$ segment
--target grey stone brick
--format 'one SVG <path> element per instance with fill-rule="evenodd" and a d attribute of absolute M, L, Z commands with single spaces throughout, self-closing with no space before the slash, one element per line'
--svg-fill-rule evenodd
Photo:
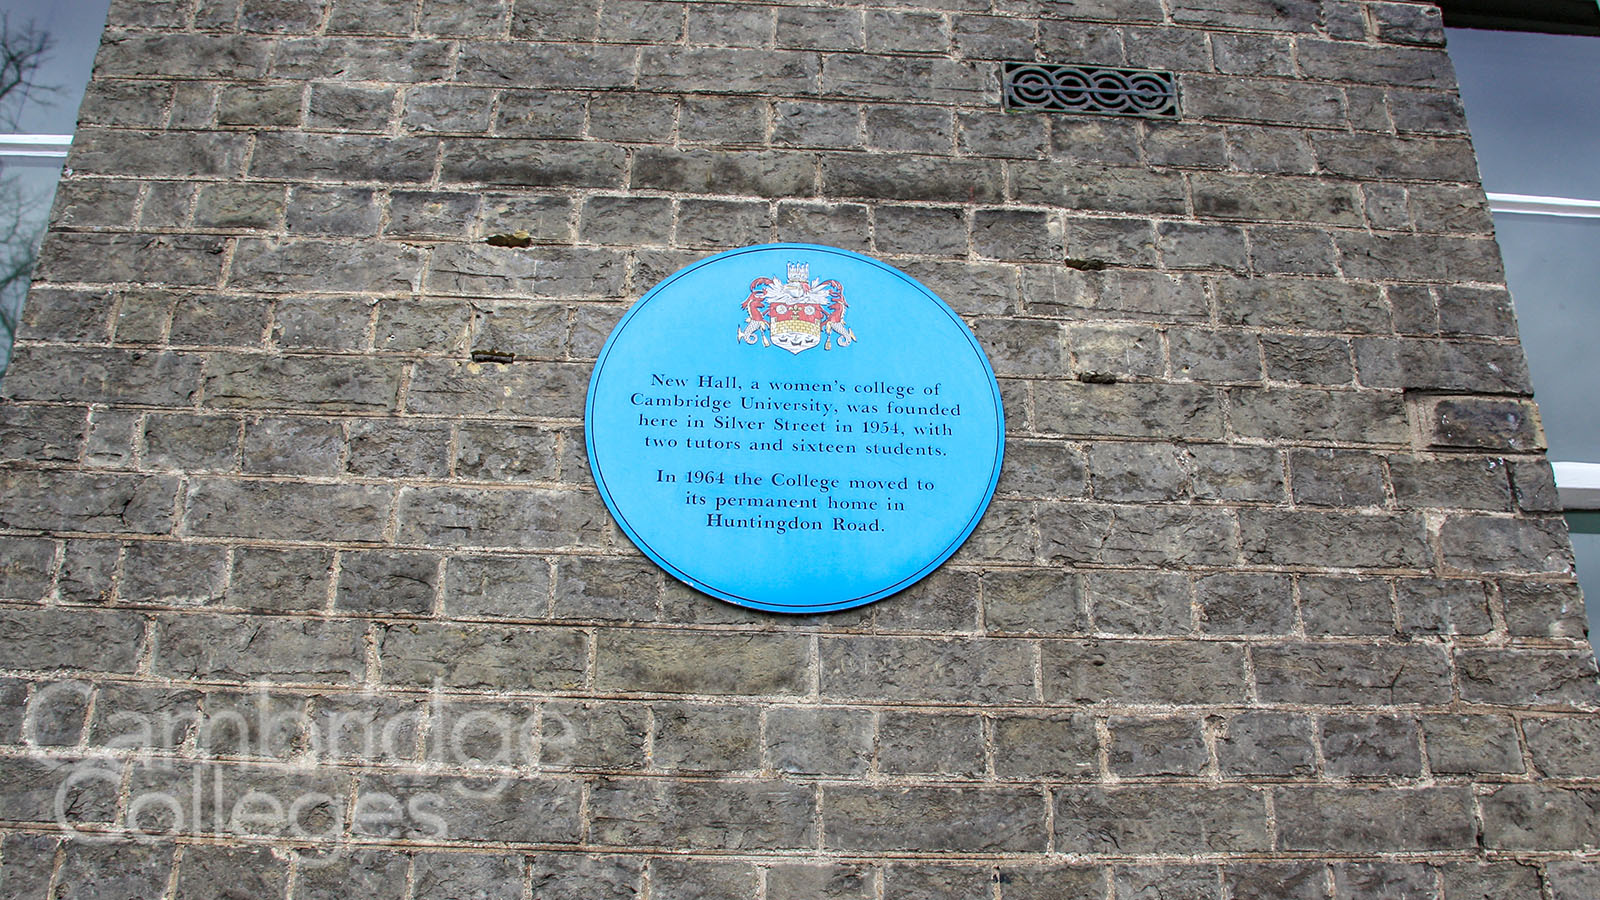
<path fill-rule="evenodd" d="M 1087 475 L 1085 455 L 1075 447 L 1060 442 L 1026 441 L 1008 441 L 1006 457 L 998 488 L 1001 493 L 1019 493 L 1027 495 L 1067 498 L 1084 496 Z"/>
<path fill-rule="evenodd" d="M 1332 507 L 1363 507 L 1384 506 L 1387 495 L 1384 474 L 1384 460 L 1382 456 L 1368 452 L 1325 449 L 1294 450 L 1289 454 L 1291 491 L 1296 504 Z"/>
<path fill-rule="evenodd" d="M 698 200 L 680 201 L 679 221 L 675 243 L 680 246 L 720 249 L 769 241 L 773 223 L 769 205 L 763 202 Z"/>
<path fill-rule="evenodd" d="M 623 856 L 605 856 L 566 854 L 539 854 L 528 858 L 533 895 L 544 900 L 579 900 L 596 895 L 622 897 L 637 895 L 644 865 L 643 861 Z"/>
<path fill-rule="evenodd" d="M 1527 719 L 1522 723 L 1532 761 L 1539 771 L 1550 777 L 1588 778 L 1600 769 L 1600 728 L 1589 718 L 1568 718 Z"/>
<path fill-rule="evenodd" d="M 1070 259 L 1079 260 L 1081 266 L 1090 262 L 1118 266 L 1154 266 L 1156 262 L 1155 239 L 1150 222 L 1137 219 L 1109 218 L 1072 218 L 1067 219 L 1067 250 Z"/>
<path fill-rule="evenodd" d="M 1167 331 L 1173 373 L 1177 377 L 1205 381 L 1238 382 L 1259 382 L 1261 378 L 1261 355 L 1255 335 L 1235 332 L 1180 328 Z"/>
<path fill-rule="evenodd" d="M 518 359 L 559 359 L 565 356 L 568 311 L 564 306 L 546 303 L 528 305 L 474 304 L 473 329 L 471 344 L 473 350 L 499 354 L 509 354 Z M 535 260 L 531 265 L 537 269 L 539 263 Z"/>
<path fill-rule="evenodd" d="M 1265 849 L 1269 842 L 1265 806 L 1262 795 L 1242 787 L 1205 787 L 1181 785 L 1167 785 L 1156 787 L 1132 786 L 1067 786 L 1054 791 L 1054 830 L 1057 843 L 1098 852 L 1177 853 L 1251 852 Z"/>
<path fill-rule="evenodd" d="M 885 787 L 852 785 L 831 788 L 824 793 L 822 813 L 825 845 L 832 849 L 874 852 L 914 849 L 960 852 L 1036 852 L 1046 847 L 1045 804 L 1041 791 L 1024 788 L 932 787 Z"/>
<path fill-rule="evenodd" d="M 731 145 L 763 144 L 768 128 L 768 104 L 758 100 L 733 97 L 710 97 L 690 96 L 682 101 L 679 119 L 679 135 L 685 142 Z"/>
<path fill-rule="evenodd" d="M 1208 754 L 1202 733 L 1201 721 L 1196 719 L 1124 717 L 1113 716 L 1109 719 L 1110 741 L 1108 752 L 1110 771 L 1120 777 L 1161 776 L 1197 776 L 1207 766 Z"/>
<path fill-rule="evenodd" d="M 1397 393 L 1368 391 L 1336 391 L 1278 388 L 1232 388 L 1228 393 L 1232 409 L 1231 421 L 1235 432 L 1242 436 L 1282 440 L 1346 441 L 1373 444 L 1402 444 L 1408 441 L 1409 430 L 1401 396 Z"/>
<path fill-rule="evenodd" d="M 857 864 L 833 863 L 781 862 L 766 869 L 766 896 L 772 900 L 869 900 L 876 896 L 875 873 L 873 867 Z"/>
<path fill-rule="evenodd" d="M 129 844 L 120 842 L 95 844 L 84 841 L 65 841 L 59 869 L 55 877 L 54 896 L 67 900 L 88 900 L 92 898 L 113 896 L 140 897 L 159 897 L 166 887 L 172 865 L 173 850 L 170 846 Z"/>
<path fill-rule="evenodd" d="M 179 296 L 174 308 L 169 339 L 174 345 L 228 346 L 245 347 L 260 346 L 265 332 L 268 313 L 271 307 L 268 300 L 216 295 Z"/>
<path fill-rule="evenodd" d="M 1551 573 L 1564 574 L 1572 571 L 1573 561 L 1567 538 L 1565 520 L 1557 516 L 1506 518 L 1483 515 L 1460 514 L 1447 516 L 1439 529 L 1439 540 L 1445 566 L 1470 571 Z"/>
<path fill-rule="evenodd" d="M 103 179 L 70 179 L 58 184 L 53 215 L 59 224 L 86 227 L 123 226 L 133 220 L 140 185 L 133 181 L 114 181 Z"/>
<path fill-rule="evenodd" d="M 120 545 L 115 541 L 83 540 L 68 540 L 65 545 L 57 583 L 57 592 L 62 599 L 71 602 L 104 602 L 113 598 L 114 573 L 120 556 Z"/>
<path fill-rule="evenodd" d="M 227 550 L 220 547 L 149 541 L 130 543 L 125 550 L 118 590 L 121 600 L 129 603 L 186 606 L 213 604 L 222 596 L 227 572 Z"/>
<path fill-rule="evenodd" d="M 850 776 L 864 776 L 870 766 L 873 752 L 873 716 L 871 710 L 830 707 L 779 707 L 768 711 L 764 743 L 767 764 L 781 773 Z"/>
<path fill-rule="evenodd" d="M 573 201 L 565 197 L 533 195 L 522 193 L 491 193 L 483 195 L 475 233 L 482 235 L 526 231 L 539 242 L 567 242 L 571 239 L 570 223 Z"/>
<path fill-rule="evenodd" d="M 198 900 L 223 896 L 275 896 L 283 892 L 289 878 L 287 861 L 277 858 L 269 848 L 223 847 L 192 845 L 185 848 L 178 869 L 175 897 L 185 900 Z"/>
<path fill-rule="evenodd" d="M 1595 819 L 1594 810 L 1600 803 L 1600 794 L 1591 789 L 1571 788 L 1539 784 L 1510 784 L 1497 787 L 1479 797 L 1483 818 L 1483 844 L 1490 849 L 1524 850 L 1536 847 L 1545 850 L 1588 850 L 1600 843 L 1600 824 Z"/>
<path fill-rule="evenodd" d="M 1484 583 L 1474 580 L 1415 579 L 1408 578 L 1396 580 L 1397 600 L 1402 634 L 1482 635 L 1490 632 L 1492 625 Z"/>
<path fill-rule="evenodd" d="M 7 460 L 35 463 L 53 462 L 72 463 L 77 461 L 85 435 L 88 417 L 83 409 L 74 407 L 48 407 L 24 406 L 8 403 L 0 406 L 0 456 Z"/>
<path fill-rule="evenodd" d="M 1287 634 L 1294 628 L 1295 620 L 1291 581 L 1287 576 L 1235 574 L 1220 573 L 1196 578 L 1195 587 L 1201 631 L 1214 634 Z"/>
<path fill-rule="evenodd" d="M 1080 633 L 1086 628 L 1082 578 L 1074 574 L 1040 569 L 986 571 L 982 579 L 985 626 L 991 632 L 1015 633 L 1070 634 Z"/>
<path fill-rule="evenodd" d="M 271 40 L 234 35 L 167 33 L 117 35 L 115 40 L 107 41 L 98 60 L 99 68 L 108 76 L 204 78 L 208 77 L 257 78 L 265 75 L 272 47 Z"/>
<path fill-rule="evenodd" d="M 5 859 L 2 869 L 6 897 L 15 899 L 46 897 L 60 841 L 54 835 L 16 833 L 5 836 L 1 853 Z"/>
<path fill-rule="evenodd" d="M 1281 787 L 1272 792 L 1278 820 L 1279 840 L 1284 849 L 1334 849 L 1353 852 L 1466 850 L 1474 847 L 1476 834 L 1470 792 L 1462 786 L 1408 788 L 1394 787 L 1317 787 Z"/>
<path fill-rule="evenodd" d="M 1421 774 L 1420 748 L 1418 741 L 1419 730 L 1416 721 L 1408 717 L 1384 715 L 1352 716 L 1325 716 L 1321 722 L 1319 735 L 1327 770 L 1331 774 L 1344 777 L 1380 776 L 1415 777 Z"/>
<path fill-rule="evenodd" d="M 863 46 L 863 15 L 861 11 L 847 8 L 837 9 L 802 7 L 781 7 L 777 10 L 776 29 L 776 45 L 781 48 L 839 51 L 860 50 Z"/>
<path fill-rule="evenodd" d="M 641 89 L 723 93 L 756 93 L 785 96 L 812 96 L 816 94 L 820 67 L 816 55 L 797 51 L 723 48 L 690 48 L 646 47 L 640 56 L 638 85 Z M 631 77 L 631 66 L 618 60 L 613 78 Z"/>
<path fill-rule="evenodd" d="M 1329 225 L 1362 225 L 1359 198 L 1353 186 L 1339 182 L 1296 178 L 1272 178 L 1225 174 L 1196 173 L 1190 176 L 1196 214 L 1209 218 L 1277 221 Z"/>
<path fill-rule="evenodd" d="M 1497 861 L 1485 863 L 1472 860 L 1446 861 L 1439 867 L 1445 896 L 1451 900 L 1490 900 L 1494 898 L 1526 898 L 1530 900 L 1540 897 L 1539 874 L 1535 866 L 1513 861 Z"/>
<path fill-rule="evenodd" d="M 455 548 L 461 546 L 528 550 L 539 548 L 596 548 L 604 543 L 606 523 L 597 497 L 566 491 L 537 488 L 507 490 L 431 487 L 404 489 L 399 500 L 398 535 L 399 541 Z"/>
<path fill-rule="evenodd" d="M 1058 205 L 1076 210 L 1155 215 L 1181 215 L 1186 213 L 1187 203 L 1182 178 L 1179 174 L 1131 167 L 1085 165 L 1065 168 L 1056 163 L 1017 162 L 1010 167 L 1012 199 L 1025 203 Z"/>
<path fill-rule="evenodd" d="M 407 400 L 407 411 L 426 415 L 445 414 L 472 416 L 550 416 L 576 418 L 582 408 L 589 372 L 588 367 L 561 363 L 479 364 L 447 359 L 421 361 L 416 365 Z"/>
<path fill-rule="evenodd" d="M 1052 563 L 1112 565 L 1229 565 L 1237 559 L 1238 528 L 1233 517 L 1223 510 L 1183 507 L 1149 507 L 1062 503 L 1041 503 L 1038 508 L 1040 556 Z"/>
<path fill-rule="evenodd" d="M 331 551 L 316 549 L 284 549 L 241 547 L 234 551 L 231 574 L 222 602 L 230 606 L 271 611 L 306 610 L 322 609 L 327 605 L 333 558 Z"/>
<path fill-rule="evenodd" d="M 0 814 L 10 821 L 57 822 L 69 828 L 92 823 L 106 827 L 116 818 L 115 787 L 108 782 L 114 778 L 95 757 L 30 755 L 9 757 L 0 763 Z M 61 896 L 72 896 L 87 900 L 99 896 L 92 887 L 82 892 L 74 889 L 80 880 L 90 877 L 76 864 L 57 873 L 57 887 Z M 113 845 L 97 845 L 106 850 L 124 849 Z M 69 783 L 73 773 L 89 773 Z M 57 816 L 58 801 L 66 815 Z M 156 889 L 166 882 L 163 873 Z M 6 847 L 15 849 L 8 839 Z M 47 864 L 44 874 L 48 880 Z"/>
<path fill-rule="evenodd" d="M 1513 636 L 1564 638 L 1579 638 L 1587 633 L 1585 604 L 1577 585 L 1571 582 L 1552 582 L 1511 580 L 1499 581 L 1499 591 L 1508 630 Z"/>
<path fill-rule="evenodd" d="M 457 777 L 452 788 L 444 791 L 436 775 L 363 775 L 357 785 L 356 811 L 369 810 L 366 821 L 352 821 L 352 829 L 360 833 L 386 837 L 423 836 L 442 828 L 450 840 L 465 842 L 505 841 L 571 844 L 578 841 L 579 784 L 572 780 L 547 776 L 537 779 L 496 779 L 485 777 Z M 417 889 L 436 896 L 450 896 L 444 883 L 433 888 L 425 857 L 415 861 Z M 486 873 L 495 885 L 520 890 L 520 877 L 506 885 L 503 872 Z M 510 872 L 521 873 L 521 857 L 509 857 Z M 419 803 L 413 799 L 426 792 L 435 802 Z M 432 822 L 416 814 L 417 809 L 428 811 Z"/>
<path fill-rule="evenodd" d="M 1222 437 L 1221 411 L 1215 391 L 1196 385 L 1131 383 L 1110 385 L 1064 382 L 1042 382 L 1036 384 L 1034 393 L 1038 426 L 1041 431 L 1079 435 L 1195 439 L 1217 439 Z"/>
<path fill-rule="evenodd" d="M 578 138 L 584 130 L 585 104 L 582 95 L 536 91 L 506 91 L 500 95 L 494 118 L 494 134 L 504 137 L 548 138 Z"/>
<path fill-rule="evenodd" d="M 504 32 L 508 9 L 512 5 L 510 0 L 493 0 L 487 3 L 463 2 L 459 0 L 446 0 L 440 3 L 433 4 L 423 9 L 419 29 L 423 33 L 445 36 L 496 36 Z"/>
<path fill-rule="evenodd" d="M 70 159 L 74 170 L 90 173 L 115 172 L 125 175 L 226 178 L 239 176 L 245 159 L 246 136 L 242 134 L 191 132 L 155 132 L 109 131 L 97 128 L 84 128 L 75 133 Z"/>
<path fill-rule="evenodd" d="M 590 197 L 584 204 L 579 225 L 580 240 L 603 245 L 634 244 L 666 244 L 671 231 L 673 214 L 672 200 L 663 198 L 604 197 Z"/>
<path fill-rule="evenodd" d="M 1174 704 L 1241 703 L 1247 690 L 1242 647 L 1216 642 L 1199 642 L 1186 644 L 1115 641 L 1059 641 L 1043 645 L 1043 689 L 1045 701 L 1052 703 Z"/>
<path fill-rule="evenodd" d="M 1600 684 L 1596 681 L 1594 656 L 1578 651 L 1540 650 L 1518 650 L 1478 648 L 1457 650 L 1454 657 L 1464 701 L 1516 706 L 1533 706 L 1557 708 L 1593 708 L 1600 699 Z"/>
<path fill-rule="evenodd" d="M 955 15 L 950 18 L 952 39 L 956 53 L 968 59 L 1028 59 L 1033 57 L 1036 40 L 1037 23 L 999 16 Z M 921 49 L 937 49 L 937 45 Z"/>
<path fill-rule="evenodd" d="M 656 778 L 601 779 L 592 786 L 590 798 L 591 829 L 596 839 L 608 844 L 689 849 L 715 848 L 719 850 L 808 849 L 816 846 L 816 799 L 813 787 L 773 780 L 739 781 L 688 781 Z"/>
<path fill-rule="evenodd" d="M 549 601 L 551 580 L 547 561 L 537 557 L 463 556 L 450 558 L 446 564 L 443 595 L 446 611 L 454 617 L 527 618 L 544 618 Z"/>
<path fill-rule="evenodd" d="M 375 349 L 384 350 L 422 352 L 438 355 L 458 355 L 466 347 L 471 314 L 468 306 L 460 302 L 416 303 L 408 301 L 385 301 L 379 303 L 375 331 Z"/>
<path fill-rule="evenodd" d="M 677 105 L 672 97 L 645 93 L 624 92 L 602 94 L 591 96 L 588 103 L 588 135 L 596 139 L 647 143 L 665 143 L 673 137 Z"/>
<path fill-rule="evenodd" d="M 1323 900 L 1327 896 L 1326 881 L 1326 865 L 1316 860 L 1273 863 L 1234 863 L 1223 867 L 1222 876 L 1226 896 L 1240 900 Z"/>
<path fill-rule="evenodd" d="M 542 711 L 540 739 L 541 765 L 561 767 L 619 769 L 641 769 L 645 763 L 645 747 L 649 732 L 649 713 L 644 704 L 584 701 L 550 703 Z"/>
<path fill-rule="evenodd" d="M 1219 732 L 1216 745 L 1219 771 L 1226 776 L 1238 778 L 1256 776 L 1301 777 L 1311 775 L 1315 770 L 1315 753 L 1312 724 L 1309 717 L 1298 714 L 1271 712 L 1245 712 L 1225 719 Z"/>
<path fill-rule="evenodd" d="M 336 608 L 358 614 L 401 615 L 427 615 L 433 611 L 438 581 L 439 560 L 432 555 L 406 552 L 368 551 L 342 553 L 335 597 Z"/>
<path fill-rule="evenodd" d="M 553 141 L 516 138 L 478 139 L 467 138 L 444 138 L 440 178 L 443 183 L 481 184 L 496 186 L 535 187 L 568 186 L 578 187 L 619 188 L 623 186 L 625 158 L 622 148 L 593 142 Z"/>
<path fill-rule="evenodd" d="M 1277 703 L 1395 705 L 1448 703 L 1452 694 L 1449 663 L 1441 647 L 1415 644 L 1385 646 L 1304 643 L 1253 647 L 1252 656 L 1258 693 L 1264 702 Z"/>
<path fill-rule="evenodd" d="M 1427 744 L 1429 767 L 1436 774 L 1501 773 L 1522 773 L 1524 766 L 1514 722 L 1510 717 L 1497 715 L 1461 715 L 1424 716 L 1421 721 Z"/>
<path fill-rule="evenodd" d="M 1095 571 L 1084 576 L 1087 598 L 1095 632 L 1134 635 L 1187 634 L 1193 631 L 1191 591 L 1187 578 L 1177 573 L 1139 570 L 1127 571 Z"/>
<path fill-rule="evenodd" d="M 824 697 L 857 700 L 903 700 L 911 698 L 939 702 L 1014 702 L 1034 699 L 1031 647 L 1008 640 L 871 637 L 824 637 L 820 642 L 821 693 Z"/>
<path fill-rule="evenodd" d="M 110 291 L 77 291 L 53 288 L 36 281 L 18 323 L 17 336 L 23 339 L 68 342 L 103 343 L 108 340 L 113 322 L 113 307 L 119 295 Z"/>
<path fill-rule="evenodd" d="M 1327 385 L 1348 385 L 1353 377 L 1349 342 L 1343 339 L 1285 334 L 1262 335 L 1262 344 L 1266 365 L 1267 377 L 1272 380 Z"/>
<path fill-rule="evenodd" d="M 1089 117 L 1084 120 L 1052 119 L 1050 123 L 1050 159 L 1060 161 L 1069 161 L 1108 166 L 1138 166 L 1141 162 L 1138 130 L 1134 123 Z M 1085 27 L 1074 22 L 1075 27 Z"/>
<path fill-rule="evenodd" d="M 1265 39 L 1255 34 L 1240 34 L 1218 33 L 1211 36 L 1211 45 L 1217 71 L 1222 74 L 1248 75 L 1289 76 L 1294 74 L 1292 43 L 1288 37 L 1271 36 Z"/>
<path fill-rule="evenodd" d="M 1528 462 L 1513 462 L 1510 467 L 1512 487 L 1518 508 L 1526 511 L 1543 512 L 1558 512 L 1564 508 L 1555 483 L 1553 470 L 1549 462 L 1542 459 Z"/>
<path fill-rule="evenodd" d="M 1061 267 L 1023 267 L 1021 271 L 1022 300 L 1025 310 L 1031 313 L 1077 317 L 1116 314 L 1120 317 L 1141 318 L 1157 316 L 1174 321 L 1192 321 L 1210 318 L 1210 304 L 1198 278 L 1180 275 L 1175 276 L 1152 272 L 1110 270 L 1102 272 L 1087 272 Z"/>
<path fill-rule="evenodd" d="M 1251 268 L 1257 272 L 1266 274 L 1333 275 L 1337 273 L 1337 253 L 1328 232 L 1321 228 L 1262 226 L 1248 229 L 1252 250 Z"/>
<path fill-rule="evenodd" d="M 167 534 L 173 527 L 172 505 L 178 484 L 175 478 L 142 475 L 98 474 L 56 470 L 12 470 L 0 472 L 0 492 L 8 498 L 0 512 L 0 527 L 25 531 L 72 531 L 138 534 Z"/>
<path fill-rule="evenodd" d="M 325 271 L 340 271 L 342 289 L 357 291 L 410 293 L 416 290 L 421 279 L 422 252 L 419 248 L 350 244 L 319 240 L 282 241 L 252 238 L 239 241 L 228 278 L 229 285 L 235 288 L 273 292 L 326 290 Z"/>
<path fill-rule="evenodd" d="M 37 747 L 71 747 L 78 743 L 85 729 L 92 689 L 86 681 L 62 681 L 45 684 L 36 684 L 33 695 L 27 703 L 20 730 L 20 742 Z"/>
<path fill-rule="evenodd" d="M 1388 582 L 1376 578 L 1313 576 L 1299 578 L 1302 621 L 1309 635 L 1389 635 L 1395 632 L 1394 613 Z"/>
<path fill-rule="evenodd" d="M 753 706 L 729 706 L 702 704 L 659 704 L 654 707 L 654 730 L 651 759 L 653 766 L 670 771 L 701 771 L 720 772 L 757 770 L 761 765 L 762 748 L 759 710 Z"/>
<path fill-rule="evenodd" d="M 560 618 L 591 619 L 648 622 L 657 618 L 661 592 L 661 579 L 657 567 L 643 560 L 592 559 L 579 557 L 563 557 L 557 561 L 554 597 L 554 615 Z"/>
<path fill-rule="evenodd" d="M 854 104 L 781 101 L 774 105 L 772 144 L 789 147 L 811 147 L 827 149 L 838 149 L 863 146 L 858 106 Z"/>
<path fill-rule="evenodd" d="M 427 282 L 429 293 L 448 295 L 515 297 L 615 296 L 620 292 L 624 270 L 620 254 L 615 251 L 585 248 L 541 248 L 516 249 L 478 244 L 451 244 L 438 248 L 430 261 Z"/>
<path fill-rule="evenodd" d="M 884 154 L 868 156 L 857 154 L 823 154 L 821 161 L 821 183 L 824 194 L 838 197 L 910 201 L 989 203 L 1002 201 L 1002 176 L 1000 163 L 994 160 L 976 159 L 941 159 L 923 156 Z"/>
<path fill-rule="evenodd" d="M 451 430 L 447 424 L 388 419 L 350 421 L 347 425 L 348 439 L 346 470 L 353 474 L 374 477 L 403 478 L 443 478 L 449 467 L 448 451 Z"/>
<path fill-rule="evenodd" d="M 242 454 L 243 470 L 250 473 L 318 475 L 333 475 L 341 471 L 344 442 L 343 430 L 338 422 L 293 418 L 254 418 L 246 421 Z"/>
<path fill-rule="evenodd" d="M 810 642 L 800 635 L 727 634 L 634 630 L 608 630 L 597 634 L 596 687 L 603 690 L 618 689 L 664 693 L 797 696 L 807 691 L 807 662 Z M 710 671 L 699 663 L 706 658 L 718 658 L 720 667 Z"/>
<path fill-rule="evenodd" d="M 1530 389 L 1526 364 L 1519 347 L 1475 342 L 1372 339 L 1356 339 L 1354 345 L 1356 361 L 1363 385 L 1378 387 L 1492 393 L 1528 393 Z"/>
<path fill-rule="evenodd" d="M 393 361 L 369 358 L 365 359 L 220 353 L 212 355 L 203 385 L 207 403 L 215 408 L 300 409 L 331 411 L 389 411 L 396 403 L 402 368 Z"/>
<path fill-rule="evenodd" d="M 1063 252 L 1061 227 L 1051 214 L 1045 212 L 1005 209 L 979 209 L 973 214 L 972 237 L 973 247 L 979 254 L 990 258 L 1044 261 L 1060 260 Z"/>
<path fill-rule="evenodd" d="M 353 622 L 282 618 L 187 614 L 158 615 L 156 624 L 154 672 L 170 677 L 224 681 L 251 681 L 312 682 L 346 684 L 364 678 L 364 626 Z"/>
<path fill-rule="evenodd" d="M 447 686 L 462 688 L 525 688 L 572 689 L 585 683 L 585 635 L 569 629 L 512 626 L 411 624 L 383 626 L 377 638 L 382 681 L 390 684 L 427 687 L 437 679 Z"/>
<path fill-rule="evenodd" d="M 1231 226 L 1174 222 L 1161 222 L 1156 226 L 1163 261 L 1167 266 L 1175 268 L 1220 268 L 1241 270 L 1247 267 L 1247 253 L 1244 229 Z"/>
<path fill-rule="evenodd" d="M 1334 237 L 1341 254 L 1340 266 L 1345 276 L 1358 279 L 1390 278 L 1412 280 L 1499 282 L 1504 278 L 1497 246 L 1491 239 L 1479 236 L 1468 237 L 1420 234 L 1386 234 L 1381 236 L 1359 232 L 1339 232 Z M 1418 262 L 1427 259 L 1426 266 Z"/>
<path fill-rule="evenodd" d="M 1545 445 L 1541 422 L 1536 406 L 1527 400 L 1474 396 L 1426 397 L 1421 402 L 1421 416 L 1425 439 L 1429 446 L 1526 452 L 1542 449 Z"/>
<path fill-rule="evenodd" d="M 650 860 L 651 896 L 667 900 L 744 900 L 758 895 L 759 876 L 756 867 L 750 862 L 676 857 L 661 857 Z"/>
<path fill-rule="evenodd" d="M 21 401 L 77 401 L 123 403 L 144 406 L 190 406 L 200 382 L 201 359 L 193 354 L 117 349 L 44 347 L 32 345 L 15 348 L 4 387 L 6 399 Z"/>
<path fill-rule="evenodd" d="M 994 760 L 995 771 L 998 777 L 1031 780 L 1039 778 L 1075 780 L 1093 779 L 1098 773 L 1098 740 L 1093 719 L 1082 714 L 1034 715 L 1017 714 L 996 715 L 993 726 Z"/>
<path fill-rule="evenodd" d="M 820 204 L 788 202 L 778 203 L 774 234 L 779 240 L 821 244 L 864 252 L 870 249 L 868 218 L 868 206 L 853 204 Z"/>
<path fill-rule="evenodd" d="M 1434 868 L 1420 863 L 1382 862 L 1342 862 L 1333 864 L 1334 896 L 1341 899 L 1376 896 L 1429 900 L 1437 895 L 1437 876 Z"/>
<path fill-rule="evenodd" d="M 400 900 L 405 896 L 407 871 L 410 857 L 405 854 L 379 849 L 355 848 L 340 848 L 340 852 L 306 858 L 297 866 L 294 887 L 295 896 L 310 900 L 339 900 L 354 891 L 374 900 Z"/>
<path fill-rule="evenodd" d="M 362 236 L 375 235 L 379 229 L 380 213 L 374 192 L 367 189 L 297 187 L 292 190 L 285 217 L 286 230 L 292 234 L 339 236 Z"/>
<path fill-rule="evenodd" d="M 1390 311 L 1381 294 L 1374 286 L 1336 282 L 1326 280 L 1264 277 L 1255 279 L 1232 278 L 1218 279 L 1217 286 L 1219 317 L 1224 323 L 1262 327 L 1306 328 L 1319 330 L 1381 333 L 1389 331 Z"/>
<path fill-rule="evenodd" d="M 998 868 L 997 876 L 1002 885 L 1002 897 L 1006 900 L 1045 900 L 1050 897 L 1059 900 L 1097 900 L 1104 896 L 1105 880 L 1102 869 L 1089 865 L 1046 864 L 1042 865 L 1004 865 Z"/>
<path fill-rule="evenodd" d="M 973 778 L 981 775 L 984 768 L 983 727 L 979 717 L 968 714 L 912 712 L 889 710 L 880 715 L 878 742 L 878 765 L 885 774 L 938 775 L 959 778 Z"/>
<path fill-rule="evenodd" d="M 1227 148 L 1224 129 L 1211 126 L 1191 126 L 1148 123 L 1143 142 L 1146 158 L 1151 165 L 1219 169 L 1228 167 Z M 1191 244 L 1184 248 L 1194 253 L 1217 254 L 1230 260 L 1237 251 L 1234 240 L 1225 233 L 1210 233 L 1212 240 L 1198 244 Z"/>
<path fill-rule="evenodd" d="M 148 80 L 127 80 L 105 77 L 93 81 L 86 86 L 83 101 L 79 108 L 80 121 L 86 124 L 129 127 L 161 127 L 164 123 L 172 94 L 171 82 Z"/>
<path fill-rule="evenodd" d="M 46 539 L 19 537 L 7 537 L 0 541 L 0 580 L 0 598 L 25 602 L 38 602 L 50 591 L 56 555 L 56 542 Z"/>
<path fill-rule="evenodd" d="M 1191 445 L 1189 451 L 1194 469 L 1192 490 L 1196 499 L 1210 500 L 1270 502 L 1280 500 L 1284 495 L 1284 482 L 1281 462 L 1275 452 L 1266 448 L 1211 445 Z"/>

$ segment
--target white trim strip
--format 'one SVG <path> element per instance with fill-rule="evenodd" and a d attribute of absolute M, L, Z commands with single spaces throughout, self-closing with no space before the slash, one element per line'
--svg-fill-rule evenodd
<path fill-rule="evenodd" d="M 1501 193 L 1487 193 L 1491 211 L 1499 213 L 1508 213 L 1587 218 L 1600 218 L 1600 200 Z"/>
<path fill-rule="evenodd" d="M 0 157 L 17 157 L 47 159 L 57 159 L 67 157 L 73 135 L 49 134 L 0 134 Z"/>
<path fill-rule="evenodd" d="M 1600 510 L 1600 463 L 1556 461 L 1552 465 L 1560 499 L 1564 508 L 1568 510 Z"/>

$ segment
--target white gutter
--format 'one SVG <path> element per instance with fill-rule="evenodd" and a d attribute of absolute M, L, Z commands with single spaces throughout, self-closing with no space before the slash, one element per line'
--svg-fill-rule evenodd
<path fill-rule="evenodd" d="M 68 154 L 73 135 L 49 134 L 0 134 L 0 158 L 49 159 L 64 159 Z"/>
<path fill-rule="evenodd" d="M 1600 218 L 1600 200 L 1502 193 L 1487 193 L 1491 211 L 1498 213 L 1507 213 L 1585 218 Z"/>
<path fill-rule="evenodd" d="M 1559 496 L 1564 508 L 1568 510 L 1600 510 L 1600 463 L 1558 461 L 1552 463 Z"/>

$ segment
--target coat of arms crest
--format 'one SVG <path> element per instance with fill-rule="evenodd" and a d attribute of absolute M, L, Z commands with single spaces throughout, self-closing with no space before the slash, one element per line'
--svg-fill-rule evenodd
<path fill-rule="evenodd" d="M 748 297 L 741 303 L 747 318 L 738 331 L 738 339 L 748 344 L 775 345 L 796 354 L 822 343 L 825 350 L 831 350 L 835 341 L 841 349 L 856 341 L 856 336 L 843 320 L 847 306 L 841 284 L 836 280 L 810 280 L 808 263 L 792 263 L 787 264 L 787 281 L 781 283 L 774 278 L 760 277 L 751 282 Z"/>

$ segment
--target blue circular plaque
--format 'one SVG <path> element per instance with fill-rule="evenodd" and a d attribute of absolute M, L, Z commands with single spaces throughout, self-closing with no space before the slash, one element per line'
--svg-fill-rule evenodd
<path fill-rule="evenodd" d="M 707 594 L 747 607 L 786 613 L 813 613 L 853 608 L 886 597 L 920 580 L 952 555 L 973 530 L 991 499 L 1001 469 L 1004 425 L 998 384 L 982 349 L 960 318 L 930 290 L 888 264 L 841 249 L 801 244 L 774 244 L 728 251 L 687 267 L 659 283 L 628 311 L 605 343 L 591 378 L 585 414 L 589 462 L 602 498 L 625 533 L 644 553 L 678 579 Z"/>

